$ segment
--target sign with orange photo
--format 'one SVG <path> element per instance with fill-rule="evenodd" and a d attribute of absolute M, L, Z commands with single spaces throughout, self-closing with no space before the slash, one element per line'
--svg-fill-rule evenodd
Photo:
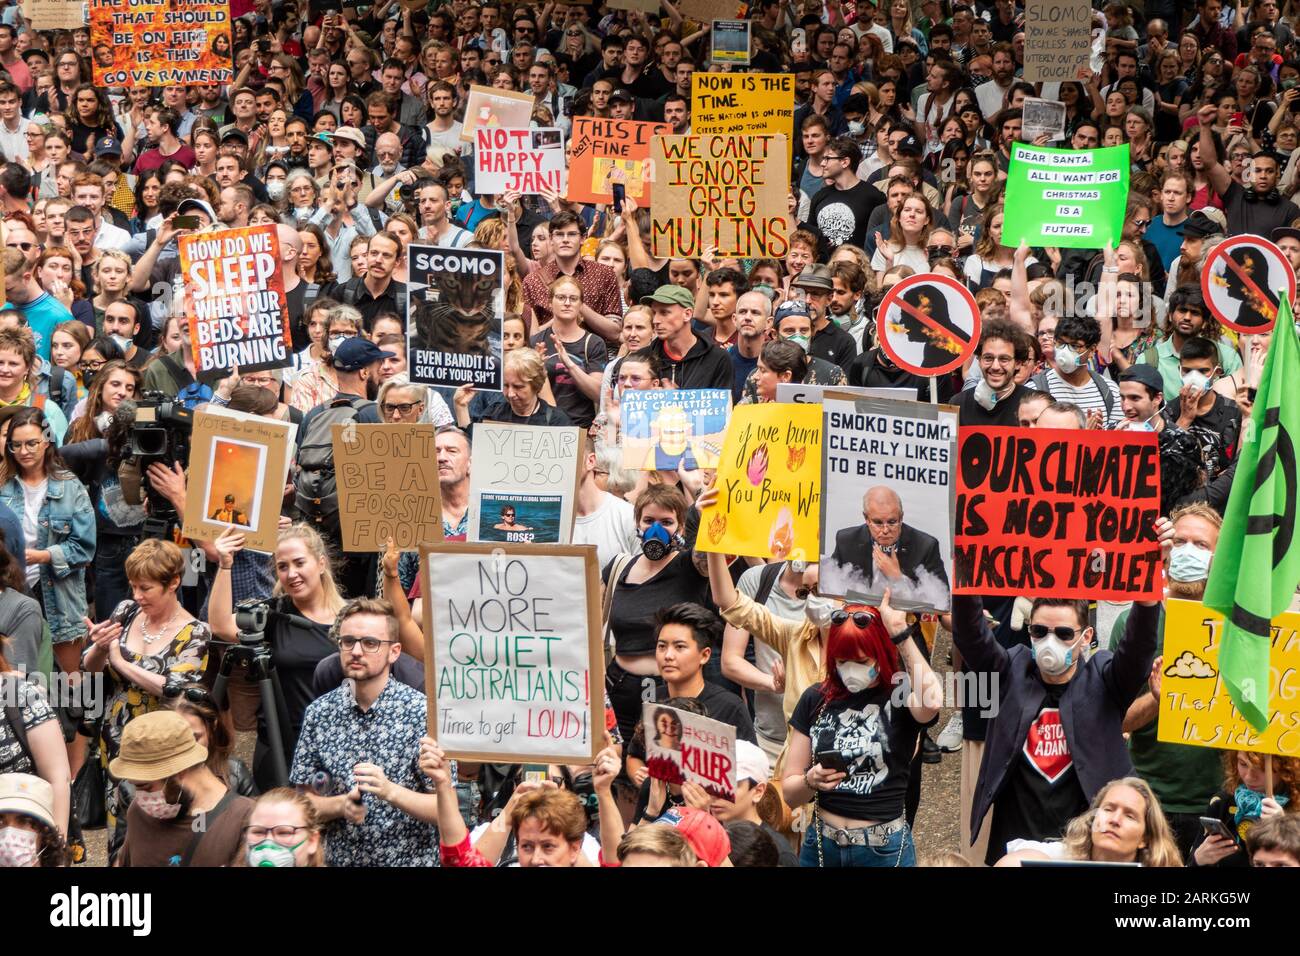
<path fill-rule="evenodd" d="M 90 0 L 89 7 L 94 85 L 100 87 L 158 87 L 176 85 L 229 83 L 233 77 L 229 4 L 196 0 L 158 0 L 149 3 L 132 0 Z"/>
<path fill-rule="evenodd" d="M 235 367 L 244 372 L 288 367 L 292 362 L 292 345 L 281 265 L 277 229 L 273 224 L 182 236 L 178 244 L 186 291 L 186 306 L 190 319 L 190 337 L 199 382 L 210 383 L 228 376 Z"/>
<path fill-rule="evenodd" d="M 639 208 L 645 208 L 649 205 L 654 177 L 650 160 L 652 137 L 672 133 L 670 124 L 596 117 L 574 117 L 572 130 L 568 198 L 573 203 L 612 203 L 611 185 L 622 183 L 626 195 L 636 200 Z"/>
<path fill-rule="evenodd" d="M 525 129 L 530 127 L 535 98 L 530 94 L 471 85 L 460 139 L 465 142 L 475 142 L 475 130 L 481 127 L 493 127 Z"/>
<path fill-rule="evenodd" d="M 194 413 L 183 534 L 194 540 L 214 541 L 231 525 L 245 534 L 247 547 L 259 551 L 272 552 L 278 539 L 278 524 L 297 426 L 289 423 L 209 406 Z"/>

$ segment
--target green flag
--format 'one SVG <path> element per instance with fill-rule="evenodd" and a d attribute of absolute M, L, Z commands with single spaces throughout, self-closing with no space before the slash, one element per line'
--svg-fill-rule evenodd
<path fill-rule="evenodd" d="M 1203 603 L 1226 616 L 1219 659 L 1222 678 L 1237 709 L 1256 730 L 1264 730 L 1269 720 L 1269 661 L 1271 620 L 1288 608 L 1300 579 L 1300 540 L 1297 536 L 1297 471 L 1296 442 L 1300 440 L 1300 350 L 1290 303 L 1283 291 L 1271 341 L 1251 417 L 1244 425 L 1233 483 Z"/>

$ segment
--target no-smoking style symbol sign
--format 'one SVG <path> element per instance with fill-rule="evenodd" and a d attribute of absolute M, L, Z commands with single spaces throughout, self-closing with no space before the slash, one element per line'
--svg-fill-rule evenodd
<path fill-rule="evenodd" d="M 1207 260 L 1202 276 L 1202 293 L 1209 309 L 1223 325 L 1243 334 L 1262 334 L 1271 330 L 1277 318 L 1279 292 L 1283 292 L 1293 301 L 1296 293 L 1296 276 L 1286 257 L 1275 244 L 1259 236 L 1243 235 L 1228 239 L 1217 246 Z"/>
<path fill-rule="evenodd" d="M 921 274 L 907 278 L 894 285 L 882 300 L 877 320 L 882 348 L 896 365 L 914 374 L 931 377 L 944 374 L 962 365 L 977 347 L 980 330 L 979 310 L 974 298 L 964 284 L 946 276 L 934 274 Z"/>

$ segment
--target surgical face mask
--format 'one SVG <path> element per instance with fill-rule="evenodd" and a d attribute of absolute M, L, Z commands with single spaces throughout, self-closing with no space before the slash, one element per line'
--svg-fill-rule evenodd
<path fill-rule="evenodd" d="M 810 341 L 809 337 L 800 335 L 794 335 L 789 337 L 785 340 L 797 345 L 806 353 L 808 352 L 810 345 Z"/>
<path fill-rule="evenodd" d="M 992 411 L 999 399 L 998 395 L 982 376 L 981 376 L 976 384 L 973 397 L 976 403 L 987 411 Z"/>
<path fill-rule="evenodd" d="M 10 868 L 35 866 L 38 860 L 40 844 L 40 833 L 16 827 L 10 826 L 0 829 L 0 867 Z"/>
<path fill-rule="evenodd" d="M 125 355 L 131 347 L 133 340 L 128 337 L 116 335 L 111 335 L 110 337 L 123 353 Z"/>
<path fill-rule="evenodd" d="M 1212 379 L 1199 370 L 1192 370 L 1182 375 L 1182 384 L 1186 387 L 1190 386 L 1194 388 L 1198 395 L 1203 395 L 1210 387 Z"/>
<path fill-rule="evenodd" d="M 1057 345 L 1054 353 L 1057 366 L 1059 371 L 1064 374 L 1070 374 L 1076 371 L 1080 365 L 1080 355 L 1071 347 L 1064 345 Z"/>
<path fill-rule="evenodd" d="M 858 693 L 869 688 L 876 682 L 879 672 L 877 666 L 858 662 L 842 661 L 837 663 L 837 671 L 846 688 L 851 693 Z"/>
<path fill-rule="evenodd" d="M 662 523 L 655 521 L 641 533 L 641 546 L 643 554 L 651 561 L 661 560 L 674 550 L 683 550 L 684 542 L 682 538 L 669 532 Z"/>
<path fill-rule="evenodd" d="M 284 847 L 271 840 L 267 840 L 247 849 L 246 858 L 248 865 L 252 867 L 292 867 L 296 866 L 294 854 L 295 850 L 302 845 L 303 841 L 293 847 Z"/>
<path fill-rule="evenodd" d="M 1053 634 L 1040 639 L 1031 639 L 1031 657 L 1045 676 L 1058 676 L 1068 671 L 1075 661 L 1075 649 L 1073 644 L 1067 644 Z"/>
<path fill-rule="evenodd" d="M 831 617 L 837 606 L 833 600 L 810 594 L 805 600 L 805 614 L 808 620 L 824 632 L 831 627 Z"/>
<path fill-rule="evenodd" d="M 176 818 L 181 812 L 181 803 L 169 803 L 166 798 L 165 789 L 160 789 L 155 791 L 149 791 L 137 790 L 132 801 L 141 811 L 158 820 L 170 820 Z"/>
<path fill-rule="evenodd" d="M 269 198 L 274 202 L 280 201 L 286 194 L 286 180 L 274 180 L 265 182 L 265 187 Z"/>
<path fill-rule="evenodd" d="M 347 337 L 342 335 L 335 335 L 328 338 L 328 348 L 331 353 L 335 353 L 343 343 Z"/>
<path fill-rule="evenodd" d="M 865 133 L 865 124 L 861 121 L 848 121 L 848 134 L 852 137 L 862 137 Z"/>
<path fill-rule="evenodd" d="M 1175 581 L 1187 583 L 1207 580 L 1212 552 L 1192 543 L 1186 543 L 1174 547 L 1171 552 L 1168 568 L 1169 577 Z"/>
<path fill-rule="evenodd" d="M 1295 78 L 1288 78 L 1281 81 L 1280 85 L 1282 89 L 1287 90 L 1295 87 L 1299 81 Z"/>

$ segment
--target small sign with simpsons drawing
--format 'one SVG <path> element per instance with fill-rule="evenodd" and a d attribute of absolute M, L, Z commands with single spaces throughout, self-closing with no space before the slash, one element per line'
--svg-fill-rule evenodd
<path fill-rule="evenodd" d="M 1268 699 L 1273 707 L 1267 728 L 1262 734 L 1249 725 L 1233 705 L 1219 674 L 1218 662 L 1223 630 L 1223 617 L 1194 601 L 1167 601 L 1157 737 L 1162 742 L 1293 756 L 1300 755 L 1300 613 L 1283 613 L 1273 620 L 1270 638 L 1270 683 Z"/>
<path fill-rule="evenodd" d="M 729 422 L 716 477 L 718 503 L 702 511 L 696 547 L 700 551 L 816 562 L 819 552 L 822 420 L 822 404 L 765 403 L 735 407 Z"/>

